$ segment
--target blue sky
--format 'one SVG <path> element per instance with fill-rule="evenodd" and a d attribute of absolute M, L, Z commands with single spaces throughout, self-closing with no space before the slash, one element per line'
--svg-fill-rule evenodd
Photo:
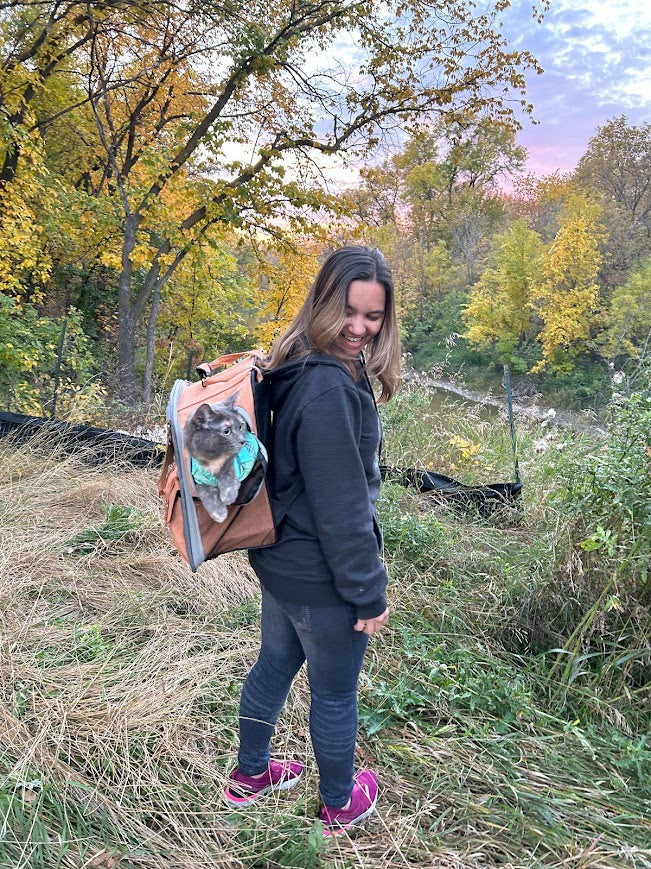
<path fill-rule="evenodd" d="M 590 138 L 600 126 L 613 117 L 627 115 L 630 124 L 638 125 L 651 122 L 651 0 L 551 0 L 551 7 L 540 25 L 531 18 L 531 3 L 526 0 L 514 0 L 505 17 L 505 33 L 514 47 L 529 49 L 543 66 L 544 74 L 527 76 L 529 101 L 534 104 L 534 117 L 540 122 L 536 127 L 526 120 L 518 139 L 529 151 L 527 169 L 538 176 L 558 170 L 571 171 L 584 153 Z"/>

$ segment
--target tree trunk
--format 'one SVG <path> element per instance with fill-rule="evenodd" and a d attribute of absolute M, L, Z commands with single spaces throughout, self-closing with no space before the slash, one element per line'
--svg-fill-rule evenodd
<path fill-rule="evenodd" d="M 135 365 L 135 322 L 131 310 L 121 310 L 119 319 L 118 334 L 118 391 L 120 400 L 130 407 L 136 407 L 139 402 L 138 388 L 136 380 Z"/>
<path fill-rule="evenodd" d="M 139 398 L 135 369 L 136 329 L 137 315 L 135 307 L 131 302 L 133 267 L 130 257 L 135 245 L 139 219 L 133 215 L 128 215 L 125 220 L 122 254 L 122 269 L 119 280 L 118 305 L 119 314 L 118 323 L 118 390 L 120 399 L 129 407 L 137 407 Z"/>
<path fill-rule="evenodd" d="M 148 324 L 146 344 L 146 364 L 143 378 L 142 401 L 146 408 L 151 402 L 151 392 L 154 363 L 154 344 L 156 320 L 161 296 L 161 287 L 157 281 L 152 294 L 152 298 Z"/>

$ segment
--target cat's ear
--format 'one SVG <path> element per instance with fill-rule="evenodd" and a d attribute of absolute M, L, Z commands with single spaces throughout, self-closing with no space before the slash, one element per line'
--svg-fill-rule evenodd
<path fill-rule="evenodd" d="M 206 425 L 212 417 L 213 411 L 208 403 L 203 403 L 194 411 L 193 420 L 200 425 Z"/>
<path fill-rule="evenodd" d="M 239 395 L 240 390 L 237 391 L 223 401 L 223 405 L 227 407 L 232 409 L 236 406 L 236 402 Z"/>

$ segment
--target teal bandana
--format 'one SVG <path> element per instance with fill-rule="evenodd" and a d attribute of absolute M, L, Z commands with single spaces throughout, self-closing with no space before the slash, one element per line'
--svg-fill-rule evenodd
<path fill-rule="evenodd" d="M 258 457 L 260 450 L 260 443 L 254 434 L 250 431 L 246 433 L 246 439 L 244 444 L 234 458 L 234 463 L 236 478 L 241 483 L 250 473 Z M 194 458 L 191 459 L 191 471 L 193 479 L 196 484 L 219 487 L 218 481 L 214 475 L 204 467 Z"/>

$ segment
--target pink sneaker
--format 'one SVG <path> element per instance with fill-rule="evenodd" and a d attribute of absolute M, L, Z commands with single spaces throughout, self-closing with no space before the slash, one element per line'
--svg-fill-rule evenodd
<path fill-rule="evenodd" d="M 303 773 L 303 768 L 301 764 L 295 761 L 280 761 L 270 760 L 266 772 L 260 777 L 256 778 L 242 774 L 237 768 L 232 771 L 229 783 L 224 791 L 224 799 L 228 804 L 241 808 L 245 807 L 260 797 L 272 792 L 288 790 L 295 786 L 301 778 Z"/>
<path fill-rule="evenodd" d="M 373 771 L 368 769 L 358 771 L 353 777 L 354 782 L 348 809 L 334 808 L 324 805 L 321 810 L 319 816 L 324 825 L 324 836 L 338 835 L 360 823 L 370 815 L 375 809 L 379 791 L 377 777 Z"/>

